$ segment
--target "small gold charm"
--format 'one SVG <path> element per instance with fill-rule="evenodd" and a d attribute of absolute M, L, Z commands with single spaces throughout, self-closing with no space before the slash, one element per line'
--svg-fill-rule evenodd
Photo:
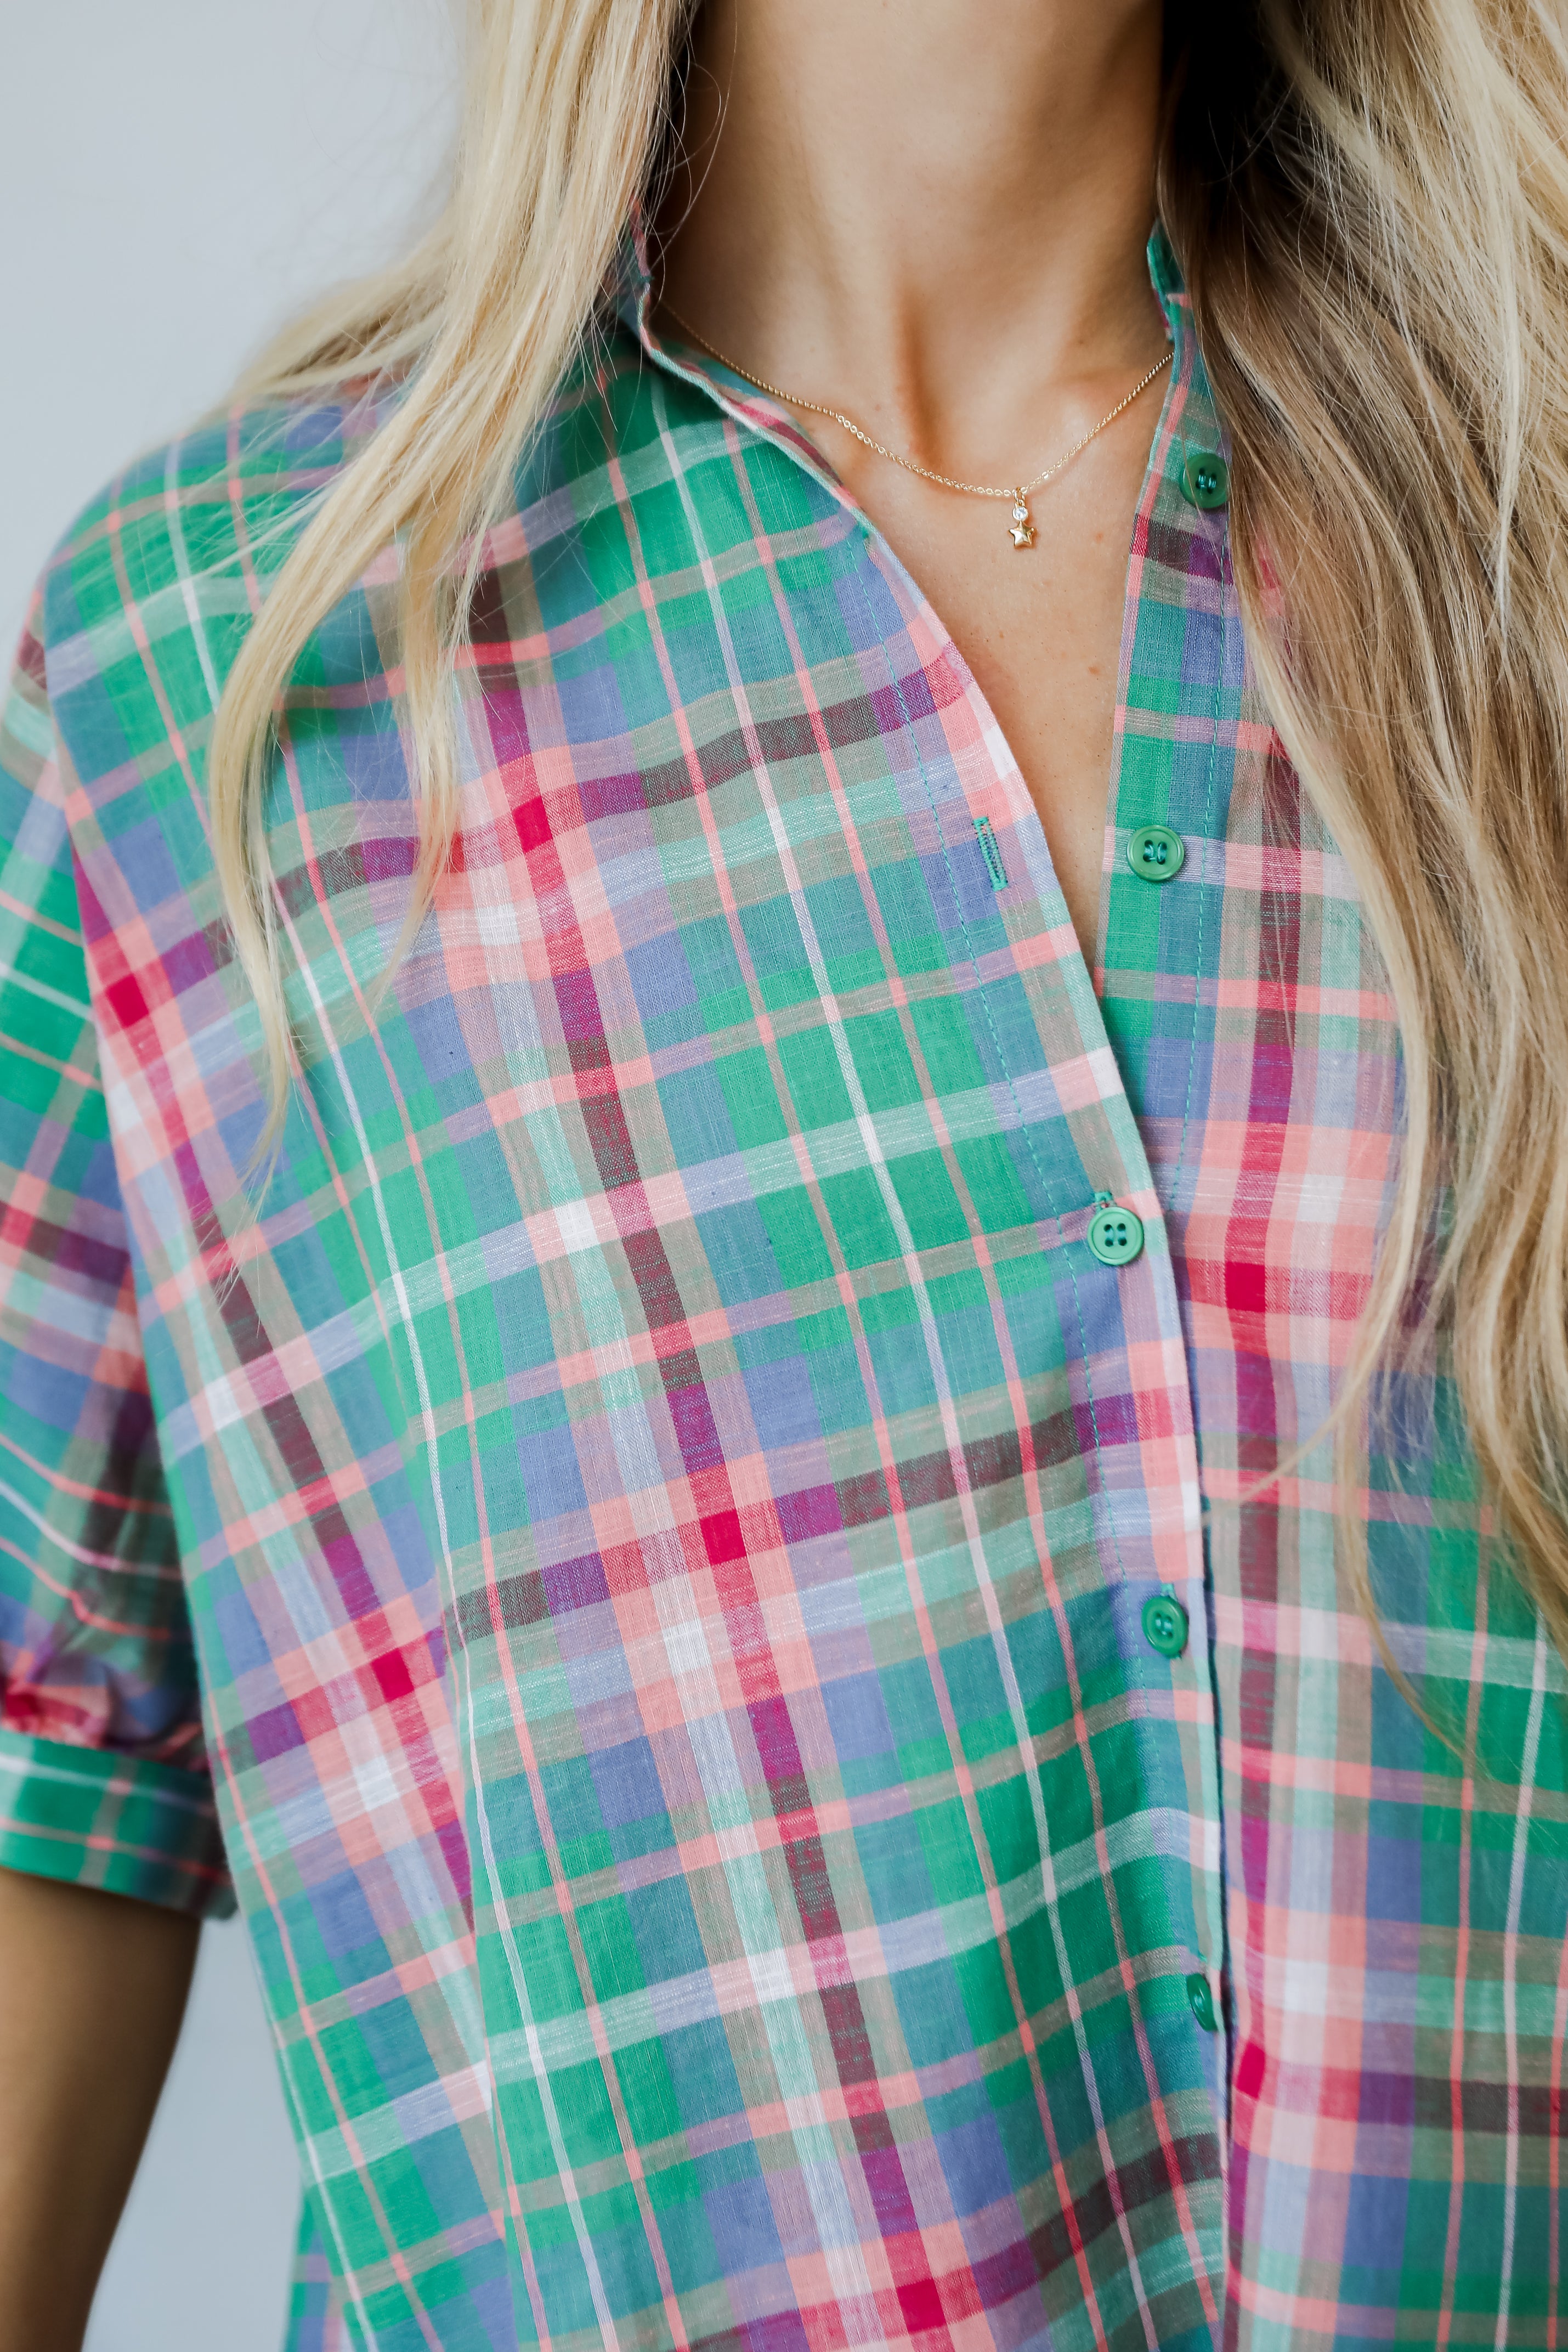
<path fill-rule="evenodd" d="M 1010 535 L 1014 548 L 1024 549 L 1034 544 L 1035 531 L 1022 490 L 1015 495 L 1010 529 Z"/>

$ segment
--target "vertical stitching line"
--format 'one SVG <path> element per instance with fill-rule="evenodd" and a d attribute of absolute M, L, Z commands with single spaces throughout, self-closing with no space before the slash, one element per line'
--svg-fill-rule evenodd
<path fill-rule="evenodd" d="M 1203 947 L 1213 804 L 1225 685 L 1226 635 L 1231 582 L 1228 519 L 1218 526 L 1219 579 L 1218 641 L 1206 791 L 1203 845 L 1195 953 L 1194 999 L 1187 1082 L 1176 1161 L 1169 1180 L 1166 1214 L 1176 1214 L 1192 1112 L 1203 982 Z M 1216 1769 L 1219 1949 L 1217 1960 L 1222 1976 L 1228 1970 L 1230 1949 L 1228 1909 L 1225 1898 L 1227 1823 L 1218 1772 L 1218 1696 L 1210 1657 L 1208 1678 L 1215 1703 L 1215 1724 L 1210 1738 Z M 1226 2057 L 1225 2080 L 1228 2130 L 1231 2123 L 1232 2090 L 1229 2049 L 1235 2029 L 1228 2023 L 1225 2029 Z M 1211 1581 L 1208 1537 L 1200 1518 L 1200 1559 L 1206 1592 Z M 1194 1395 L 1194 1449 L 1201 1497 L 1202 1465 L 1198 1450 L 1197 1401 Z M 1205 1650 L 1211 1651 L 1209 1629 L 1206 1627 Z"/>
<path fill-rule="evenodd" d="M 1214 791 L 1218 764 L 1218 739 L 1224 694 L 1227 624 L 1229 596 L 1228 525 L 1221 525 L 1218 541 L 1220 560 L 1218 642 L 1204 815 L 1203 869 L 1200 877 L 1195 961 L 1194 1000 L 1187 1081 L 1177 1159 L 1169 1181 L 1169 1206 L 1175 1211 L 1177 1189 L 1184 1169 L 1196 1080 L 1196 1064 L 1204 977 L 1202 961 Z"/>

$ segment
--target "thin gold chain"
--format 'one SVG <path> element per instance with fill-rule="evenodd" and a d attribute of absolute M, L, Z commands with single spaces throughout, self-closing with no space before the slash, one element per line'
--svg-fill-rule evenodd
<path fill-rule="evenodd" d="M 1098 436 L 1124 413 L 1170 363 L 1173 354 L 1167 352 L 1112 409 L 1064 452 L 1027 483 L 1004 488 L 973 483 L 943 474 L 876 440 L 848 415 L 831 406 L 798 396 L 752 373 L 707 341 L 665 299 L 661 306 L 695 344 L 743 380 L 787 406 L 828 417 L 870 450 L 912 474 L 944 488 L 983 498 L 1021 500 L 1061 472 Z"/>

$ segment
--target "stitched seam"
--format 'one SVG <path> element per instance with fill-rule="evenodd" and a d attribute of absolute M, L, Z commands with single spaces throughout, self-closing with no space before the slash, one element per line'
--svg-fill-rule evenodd
<path fill-rule="evenodd" d="M 1211 839 L 1210 834 L 1225 678 L 1225 636 L 1230 586 L 1228 530 L 1222 523 L 1218 539 L 1220 584 L 1219 635 L 1206 789 L 1203 844 L 1203 868 L 1198 879 L 1199 891 L 1195 953 L 1194 1000 L 1187 1081 L 1177 1159 L 1169 1181 L 1168 1200 L 1171 1212 L 1176 1210 L 1177 1188 L 1183 1172 L 1196 1085 L 1196 1066 L 1202 1003 L 1205 916 Z"/>

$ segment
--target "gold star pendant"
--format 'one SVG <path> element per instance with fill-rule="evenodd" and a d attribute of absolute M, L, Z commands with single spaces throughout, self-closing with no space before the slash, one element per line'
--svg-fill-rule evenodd
<path fill-rule="evenodd" d="M 1014 548 L 1024 549 L 1033 545 L 1035 538 L 1035 530 L 1021 492 L 1017 497 L 1013 505 L 1010 535 Z"/>

